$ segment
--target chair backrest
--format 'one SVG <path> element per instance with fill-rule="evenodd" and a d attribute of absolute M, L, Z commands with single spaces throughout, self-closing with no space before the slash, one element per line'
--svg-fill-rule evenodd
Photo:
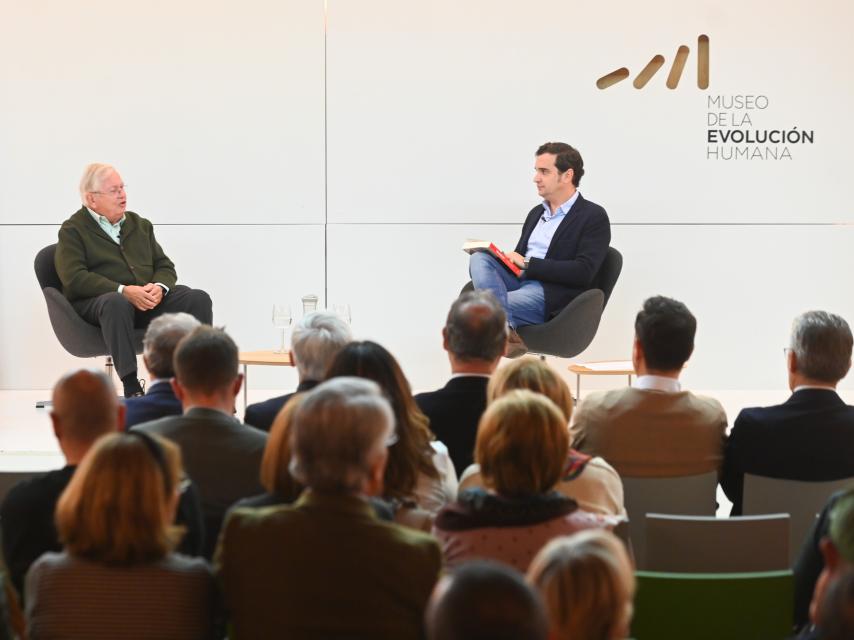
<path fill-rule="evenodd" d="M 645 520 L 645 569 L 652 571 L 677 572 L 718 573 L 776 571 L 789 569 L 789 514 L 781 514 L 724 518 L 654 514 L 647 514 Z"/>
<path fill-rule="evenodd" d="M 854 484 L 854 477 L 832 481 L 801 481 L 772 478 L 745 473 L 743 487 L 742 514 L 747 515 L 774 513 L 787 513 L 791 514 L 790 525 L 790 561 L 793 566 L 802 543 L 811 529 L 819 513 L 832 493 Z"/>
<path fill-rule="evenodd" d="M 629 519 L 631 539 L 638 567 L 645 568 L 645 558 L 644 521 L 647 513 L 658 513 L 688 515 L 714 515 L 716 507 L 715 499 L 717 480 L 717 472 L 711 471 L 701 475 L 659 478 L 653 477 L 623 477 L 624 501 Z"/>
<path fill-rule="evenodd" d="M 613 247 L 609 247 L 607 254 L 599 270 L 594 279 L 594 283 L 592 288 L 597 288 L 602 290 L 604 294 L 604 300 L 603 309 L 607 304 L 609 299 L 621 272 L 623 263 L 623 258 L 619 251 Z"/>
<path fill-rule="evenodd" d="M 782 640 L 790 635 L 792 624 L 793 577 L 791 571 L 751 573 L 707 574 L 666 573 L 638 571 L 632 635 L 636 640 L 705 639 L 724 640 Z"/>
<path fill-rule="evenodd" d="M 62 292 L 62 284 L 56 270 L 54 261 L 57 244 L 54 243 L 45 247 L 38 252 L 35 259 L 34 264 L 35 273 L 40 286 L 43 289 L 50 287 L 55 288 Z"/>

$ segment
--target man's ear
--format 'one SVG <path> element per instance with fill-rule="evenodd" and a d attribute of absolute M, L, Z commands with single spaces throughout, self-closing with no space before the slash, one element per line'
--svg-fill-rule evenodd
<path fill-rule="evenodd" d="M 448 339 L 448 334 L 447 327 L 443 327 L 442 329 L 443 349 L 447 351 L 449 350 Z"/>
<path fill-rule="evenodd" d="M 172 388 L 175 395 L 179 401 L 183 404 L 186 396 L 186 392 L 178 380 L 177 377 L 173 377 L 170 382 Z"/>
<path fill-rule="evenodd" d="M 55 437 L 59 442 L 62 438 L 62 430 L 61 421 L 55 412 L 51 411 L 49 415 L 51 420 L 52 426 Z"/>
<path fill-rule="evenodd" d="M 574 176 L 574 171 L 572 168 L 568 168 L 566 172 L 563 173 L 561 177 L 570 183 L 573 182 Z"/>
<path fill-rule="evenodd" d="M 233 384 L 232 391 L 234 397 L 237 397 L 242 387 L 244 379 L 242 373 L 238 373 Z"/>
<path fill-rule="evenodd" d="M 839 567 L 842 562 L 842 559 L 837 548 L 829 537 L 825 536 L 819 541 L 819 549 L 824 560 L 825 565 L 829 571 L 834 571 Z"/>
<path fill-rule="evenodd" d="M 797 356 L 794 350 L 790 349 L 787 352 L 787 369 L 789 373 L 793 374 L 797 373 Z"/>
<path fill-rule="evenodd" d="M 119 402 L 117 410 L 117 420 L 116 424 L 117 428 L 116 431 L 121 432 L 125 430 L 126 418 L 126 406 L 123 402 Z"/>

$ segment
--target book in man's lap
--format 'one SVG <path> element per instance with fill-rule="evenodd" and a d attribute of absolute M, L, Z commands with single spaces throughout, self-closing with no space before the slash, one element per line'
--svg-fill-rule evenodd
<path fill-rule="evenodd" d="M 476 252 L 483 251 L 488 253 L 494 257 L 507 269 L 518 278 L 523 270 L 513 262 L 493 243 L 488 241 L 474 240 L 468 240 L 462 245 L 462 250 L 469 254 Z"/>

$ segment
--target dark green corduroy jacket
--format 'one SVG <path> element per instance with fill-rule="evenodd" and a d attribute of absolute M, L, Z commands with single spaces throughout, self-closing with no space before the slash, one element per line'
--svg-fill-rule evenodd
<path fill-rule="evenodd" d="M 126 212 L 120 236 L 120 244 L 116 244 L 92 217 L 86 208 L 82 207 L 62 224 L 58 235 L 59 239 L 55 259 L 56 269 L 63 286 L 64 295 L 71 301 L 99 296 L 103 294 L 117 291 L 119 285 L 143 285 L 154 282 L 161 283 L 171 289 L 176 283 L 177 277 L 173 262 L 166 255 L 155 239 L 152 223 L 132 212 Z"/>

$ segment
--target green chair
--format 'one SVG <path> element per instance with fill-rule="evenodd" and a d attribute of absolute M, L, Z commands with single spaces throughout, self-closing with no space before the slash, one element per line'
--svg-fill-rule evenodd
<path fill-rule="evenodd" d="M 632 637 L 638 640 L 782 640 L 790 635 L 792 630 L 793 574 L 789 570 L 769 572 L 714 574 L 693 574 L 638 571 Z"/>

